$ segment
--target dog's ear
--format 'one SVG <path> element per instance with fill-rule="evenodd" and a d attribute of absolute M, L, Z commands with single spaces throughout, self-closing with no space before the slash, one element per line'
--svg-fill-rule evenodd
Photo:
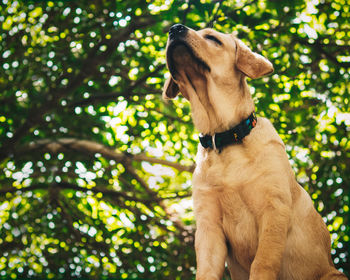
<path fill-rule="evenodd" d="M 176 84 L 172 78 L 173 77 L 171 77 L 167 79 L 164 86 L 162 95 L 163 97 L 163 99 L 172 99 L 176 97 L 179 93 L 179 88 L 177 84 Z"/>
<path fill-rule="evenodd" d="M 252 51 L 240 40 L 236 39 L 237 44 L 236 55 L 236 67 L 242 72 L 249 77 L 253 79 L 259 78 L 265 75 L 272 73 L 274 69 L 272 63 L 262 56 Z"/>

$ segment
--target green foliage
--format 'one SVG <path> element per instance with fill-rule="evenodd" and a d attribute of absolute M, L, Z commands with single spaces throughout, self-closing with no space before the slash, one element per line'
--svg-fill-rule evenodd
<path fill-rule="evenodd" d="M 161 98 L 161 89 L 167 75 L 164 52 L 169 28 L 172 24 L 180 22 L 196 29 L 212 26 L 219 31 L 234 32 L 247 44 L 270 59 L 276 71 L 269 77 L 250 82 L 258 113 L 270 119 L 287 145 L 287 150 L 298 180 L 312 196 L 316 207 L 326 222 L 332 238 L 332 253 L 336 266 L 350 273 L 349 254 L 349 187 L 350 183 L 349 90 L 349 6 L 344 0 L 282 1 L 184 1 L 36 1 L 24 4 L 20 1 L 2 0 L 0 7 L 0 169 L 0 279 L 38 277 L 53 279 L 86 277 L 92 279 L 114 278 L 121 279 L 192 279 L 195 271 L 195 259 L 193 247 L 194 222 L 191 207 L 191 177 L 198 138 L 191 121 L 189 104 L 181 97 L 166 105 Z"/>

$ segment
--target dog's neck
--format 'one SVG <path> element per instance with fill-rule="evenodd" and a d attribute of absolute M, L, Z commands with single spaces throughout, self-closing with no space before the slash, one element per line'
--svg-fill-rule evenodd
<path fill-rule="evenodd" d="M 194 124 L 199 131 L 203 134 L 207 134 L 212 135 L 216 133 L 225 131 L 235 126 L 250 115 L 254 109 L 254 104 L 247 84 L 244 77 L 243 77 L 235 83 L 233 82 L 228 85 L 217 86 L 215 81 L 210 79 L 210 76 L 205 82 L 205 84 L 201 84 L 194 82 L 192 89 L 187 92 L 192 108 L 192 116 Z"/>

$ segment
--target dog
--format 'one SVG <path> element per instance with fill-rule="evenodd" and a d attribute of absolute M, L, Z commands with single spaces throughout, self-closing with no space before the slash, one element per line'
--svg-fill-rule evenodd
<path fill-rule="evenodd" d="M 223 34 L 212 29 L 194 30 L 180 24 L 176 24 L 170 28 L 166 52 L 167 65 L 171 75 L 164 85 L 163 94 L 164 99 L 172 99 L 180 93 L 190 102 L 194 125 L 201 133 L 193 179 L 193 203 L 196 222 L 195 245 L 197 267 L 196 280 L 222 279 L 226 262 L 232 280 L 346 280 L 346 276 L 334 268 L 330 253 L 331 247 L 330 235 L 324 222 L 313 206 L 312 200 L 305 190 L 297 183 L 286 154 L 284 144 L 269 120 L 255 115 L 254 111 L 255 107 L 245 77 L 256 79 L 273 72 L 273 65 L 264 57 L 254 52 L 232 34 Z"/>

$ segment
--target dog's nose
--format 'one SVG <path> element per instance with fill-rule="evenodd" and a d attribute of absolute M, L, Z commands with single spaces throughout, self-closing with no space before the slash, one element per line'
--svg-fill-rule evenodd
<path fill-rule="evenodd" d="M 185 36 L 188 30 L 189 29 L 185 26 L 181 24 L 175 24 L 170 28 L 169 35 L 170 39 L 174 39 L 176 38 Z"/>

